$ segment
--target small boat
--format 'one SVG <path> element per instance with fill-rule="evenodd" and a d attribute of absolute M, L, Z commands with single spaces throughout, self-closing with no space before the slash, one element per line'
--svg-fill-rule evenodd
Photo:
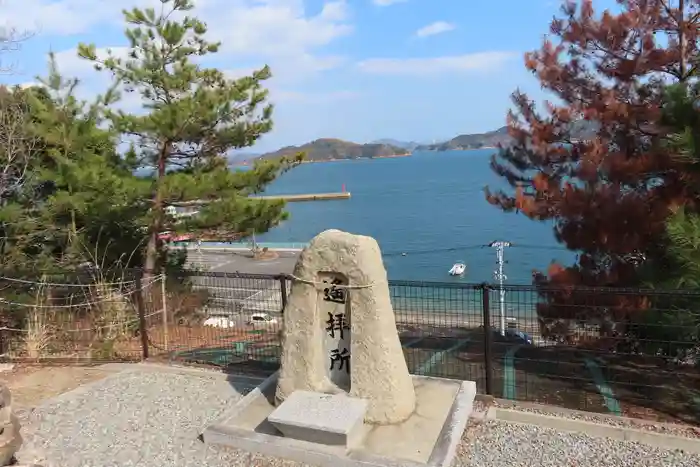
<path fill-rule="evenodd" d="M 464 274 L 466 267 L 465 263 L 461 262 L 456 262 L 449 271 L 449 274 L 453 276 L 458 276 Z"/>

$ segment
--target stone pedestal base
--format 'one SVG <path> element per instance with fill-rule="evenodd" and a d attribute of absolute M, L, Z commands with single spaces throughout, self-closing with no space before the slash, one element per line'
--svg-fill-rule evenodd
<path fill-rule="evenodd" d="M 416 411 L 404 422 L 382 425 L 364 425 L 359 441 L 354 442 L 352 437 L 361 431 L 352 424 L 362 420 L 360 402 L 346 396 L 329 396 L 299 391 L 293 392 L 279 408 L 274 405 L 277 373 L 246 396 L 230 411 L 204 431 L 203 437 L 206 443 L 225 445 L 252 452 L 289 459 L 306 464 L 334 467 L 448 467 L 452 462 L 456 449 L 471 413 L 476 390 L 475 382 L 416 376 L 411 377 L 416 397 Z M 347 408 L 339 409 L 338 419 L 331 422 L 327 402 L 334 397 L 344 397 Z"/>
<path fill-rule="evenodd" d="M 331 395 L 320 393 L 304 391 L 296 391 L 268 416 L 267 420 L 274 426 L 287 438 L 334 446 L 343 446 L 349 449 L 360 445 L 365 433 L 364 419 L 367 408 L 367 400 L 352 398 L 345 395 Z"/>

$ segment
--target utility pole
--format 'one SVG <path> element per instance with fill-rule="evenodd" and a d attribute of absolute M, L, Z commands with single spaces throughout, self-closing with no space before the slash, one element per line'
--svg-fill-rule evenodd
<path fill-rule="evenodd" d="M 489 246 L 496 249 L 497 257 L 497 269 L 493 271 L 495 280 L 499 282 L 500 300 L 499 299 L 500 307 L 500 331 L 502 336 L 505 336 L 505 331 L 506 327 L 505 320 L 505 295 L 504 282 L 507 278 L 503 271 L 504 267 L 504 252 L 505 248 L 510 247 L 512 243 L 505 241 L 494 241 L 489 244 Z"/>

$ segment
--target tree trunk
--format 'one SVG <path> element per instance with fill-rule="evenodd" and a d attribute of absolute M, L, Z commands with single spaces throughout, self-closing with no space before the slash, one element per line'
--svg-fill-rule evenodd
<path fill-rule="evenodd" d="M 162 229 L 163 212 L 164 208 L 163 197 L 161 190 L 161 184 L 166 172 L 166 164 L 169 142 L 163 142 L 158 158 L 157 163 L 156 187 L 153 196 L 153 201 L 152 210 L 153 216 L 149 232 L 149 237 L 146 249 L 143 282 L 148 285 L 151 282 L 151 278 L 158 272 L 159 234 Z"/>
<path fill-rule="evenodd" d="M 144 279 L 149 278 L 156 273 L 158 250 L 158 232 L 152 228 L 149 237 L 146 249 L 146 253 L 144 267 Z"/>

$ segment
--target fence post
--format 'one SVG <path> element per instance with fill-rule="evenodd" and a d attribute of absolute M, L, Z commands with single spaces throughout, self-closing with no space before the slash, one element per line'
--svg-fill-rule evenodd
<path fill-rule="evenodd" d="M 146 322 L 145 309 L 143 298 L 144 291 L 142 285 L 142 271 L 137 271 L 135 280 L 136 290 L 136 294 L 135 298 L 139 320 L 139 330 L 141 338 L 142 352 L 142 359 L 145 360 L 149 358 L 149 350 L 147 330 Z"/>
<path fill-rule="evenodd" d="M 485 376 L 485 389 L 487 395 L 493 395 L 493 373 L 492 350 L 492 341 L 493 337 L 490 312 L 490 286 L 485 283 L 481 285 L 482 295 L 483 328 L 484 330 L 484 354 Z"/>
<path fill-rule="evenodd" d="M 287 302 L 287 276 L 283 274 L 279 276 L 281 296 L 281 300 L 282 308 L 281 313 L 284 314 L 284 309 L 286 308 Z"/>
<path fill-rule="evenodd" d="M 162 309 L 163 328 L 164 344 L 164 348 L 166 352 L 169 350 L 169 339 L 167 303 L 167 277 L 164 272 L 161 276 L 161 287 Z"/>

